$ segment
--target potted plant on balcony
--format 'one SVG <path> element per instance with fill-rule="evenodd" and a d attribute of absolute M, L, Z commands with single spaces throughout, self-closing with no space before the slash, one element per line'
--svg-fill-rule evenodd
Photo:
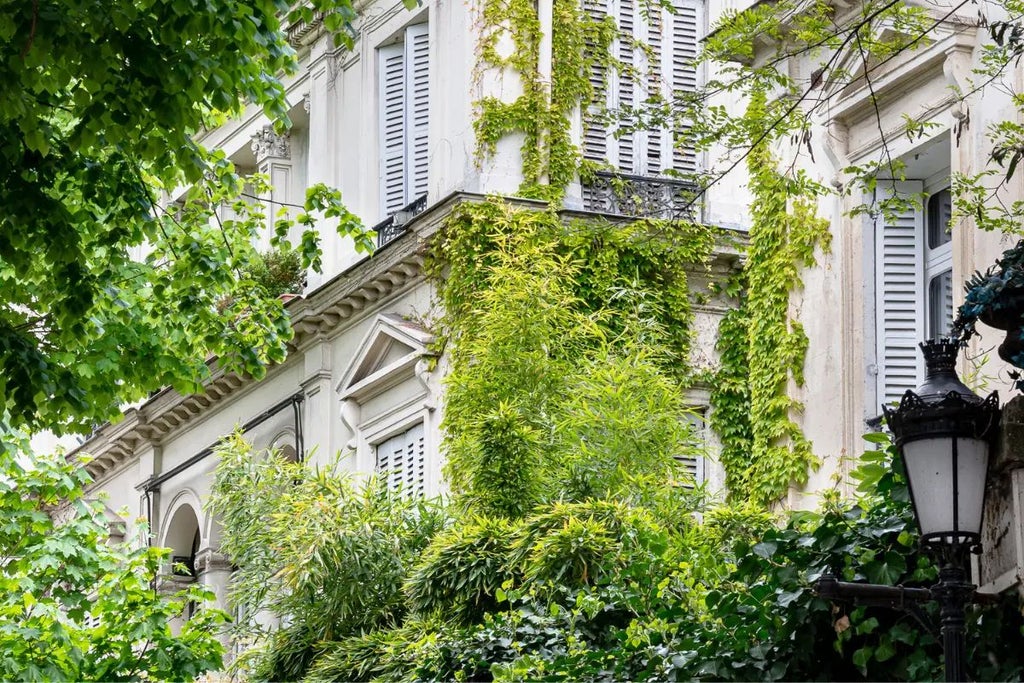
<path fill-rule="evenodd" d="M 296 298 L 300 298 L 305 284 L 305 272 L 302 266 L 300 253 L 295 249 L 272 249 L 261 253 L 242 271 L 242 278 L 253 282 L 269 297 L 277 297 L 286 303 Z M 227 295 L 218 304 L 218 311 L 222 313 L 233 305 L 235 298 Z"/>
<path fill-rule="evenodd" d="M 250 265 L 247 275 L 266 291 L 269 296 L 276 296 L 286 302 L 301 296 L 305 283 L 305 272 L 302 267 L 300 254 L 297 250 L 287 249 L 273 249 L 262 253 L 256 261 Z"/>

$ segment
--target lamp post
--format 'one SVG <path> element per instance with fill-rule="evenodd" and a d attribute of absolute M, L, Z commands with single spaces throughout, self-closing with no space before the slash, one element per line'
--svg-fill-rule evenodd
<path fill-rule="evenodd" d="M 901 453 L 907 476 L 913 508 L 920 529 L 922 547 L 936 558 L 939 565 L 939 581 L 931 590 L 931 596 L 939 603 L 946 681 L 965 681 L 965 606 L 975 588 L 968 579 L 967 557 L 970 552 L 980 552 L 981 529 L 990 446 L 997 431 L 1000 413 L 997 393 L 982 400 L 960 381 L 954 370 L 959 348 L 958 340 L 940 339 L 921 343 L 927 369 L 926 378 L 916 392 L 908 390 L 897 408 L 882 407 L 896 446 Z"/>

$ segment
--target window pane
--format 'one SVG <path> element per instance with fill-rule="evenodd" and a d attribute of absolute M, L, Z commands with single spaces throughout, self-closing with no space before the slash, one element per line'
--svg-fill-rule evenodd
<path fill-rule="evenodd" d="M 951 240 L 950 223 L 952 210 L 951 201 L 951 194 L 949 188 L 933 194 L 928 200 L 927 222 L 928 244 L 929 248 L 934 249 Z"/>
<path fill-rule="evenodd" d="M 952 281 L 952 270 L 946 270 L 930 279 L 928 287 L 928 306 L 929 338 L 947 336 L 951 333 L 953 316 Z"/>

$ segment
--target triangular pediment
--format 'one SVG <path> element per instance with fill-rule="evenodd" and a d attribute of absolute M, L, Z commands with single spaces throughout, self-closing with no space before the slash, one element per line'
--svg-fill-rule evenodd
<path fill-rule="evenodd" d="M 337 389 L 342 398 L 350 398 L 361 401 L 412 375 L 416 362 L 428 352 L 428 347 L 434 337 L 419 324 L 392 314 L 380 314 L 372 327 L 359 345 L 345 374 Z"/>
<path fill-rule="evenodd" d="M 362 359 L 361 363 L 357 366 L 351 380 L 351 384 L 357 383 L 376 373 L 390 365 L 416 352 L 415 348 L 385 333 L 377 336 L 374 343 Z"/>

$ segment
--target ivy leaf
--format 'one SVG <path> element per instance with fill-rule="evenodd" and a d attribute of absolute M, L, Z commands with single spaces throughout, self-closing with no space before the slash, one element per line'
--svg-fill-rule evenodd
<path fill-rule="evenodd" d="M 777 599 L 778 606 L 785 608 L 788 607 L 797 600 L 804 594 L 804 589 L 793 591 L 784 591 L 780 593 Z"/>
<path fill-rule="evenodd" d="M 852 661 L 857 668 L 858 668 L 862 675 L 867 675 L 867 666 L 870 661 L 874 651 L 872 647 L 869 646 L 865 646 L 853 652 Z"/>

